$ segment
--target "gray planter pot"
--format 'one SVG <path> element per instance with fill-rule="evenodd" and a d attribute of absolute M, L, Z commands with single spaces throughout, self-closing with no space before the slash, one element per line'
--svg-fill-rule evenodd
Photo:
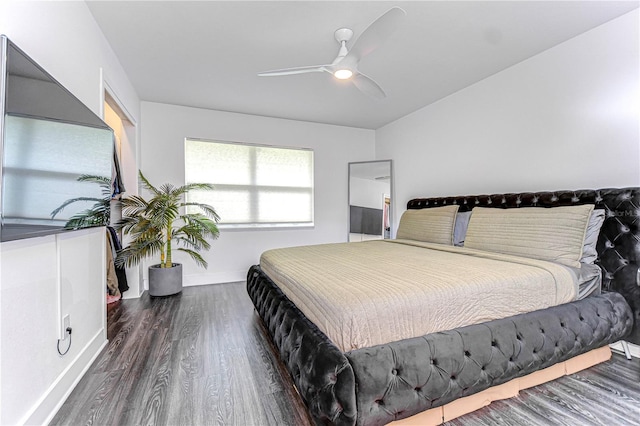
<path fill-rule="evenodd" d="M 182 264 L 173 263 L 171 268 L 161 268 L 159 264 L 153 265 L 148 268 L 149 280 L 149 294 L 152 296 L 166 296 L 175 294 L 182 291 Z"/>

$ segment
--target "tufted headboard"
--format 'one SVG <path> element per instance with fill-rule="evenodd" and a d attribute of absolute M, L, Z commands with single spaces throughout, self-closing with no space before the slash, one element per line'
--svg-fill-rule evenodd
<path fill-rule="evenodd" d="M 603 290 L 621 293 L 632 308 L 635 322 L 633 330 L 627 340 L 640 345 L 640 188 L 631 188 L 613 188 L 593 190 L 570 190 L 543 192 L 425 198 L 412 199 L 407 204 L 407 209 L 418 209 L 458 204 L 460 212 L 471 211 L 475 206 L 502 208 L 535 207 L 553 207 L 586 204 L 594 204 L 597 209 L 606 209 L 605 218 L 597 244 L 598 258 L 596 262 L 603 270 Z"/>

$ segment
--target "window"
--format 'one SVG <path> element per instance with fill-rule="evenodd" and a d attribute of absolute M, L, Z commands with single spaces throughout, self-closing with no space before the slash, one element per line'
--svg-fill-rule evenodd
<path fill-rule="evenodd" d="M 215 187 L 215 191 L 191 191 L 188 200 L 212 205 L 221 217 L 221 225 L 250 226 L 313 226 L 313 151 L 308 149 L 286 148 L 193 139 L 185 139 L 185 159 L 186 183 L 212 183 Z"/>

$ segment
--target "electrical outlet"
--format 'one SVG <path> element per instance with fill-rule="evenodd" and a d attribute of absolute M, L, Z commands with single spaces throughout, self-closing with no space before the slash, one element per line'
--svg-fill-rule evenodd
<path fill-rule="evenodd" d="M 63 317 L 62 340 L 64 340 L 67 338 L 68 334 L 66 330 L 70 327 L 70 315 L 68 314 Z"/>

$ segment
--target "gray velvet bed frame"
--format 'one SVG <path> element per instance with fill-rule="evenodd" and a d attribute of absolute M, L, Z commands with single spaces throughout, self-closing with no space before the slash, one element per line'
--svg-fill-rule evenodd
<path fill-rule="evenodd" d="M 408 210 L 458 204 L 463 212 L 476 207 L 515 208 L 528 206 L 549 207 L 580 204 L 593 204 L 607 212 L 597 245 L 598 264 L 603 270 L 603 293 L 583 300 L 503 319 L 343 353 L 304 315 L 256 265 L 248 271 L 247 290 L 312 416 L 318 424 L 357 425 L 378 425 L 406 417 L 528 374 L 621 339 L 639 343 L 640 291 L 638 284 L 640 253 L 640 188 L 623 188 L 415 199 L 408 202 Z"/>

